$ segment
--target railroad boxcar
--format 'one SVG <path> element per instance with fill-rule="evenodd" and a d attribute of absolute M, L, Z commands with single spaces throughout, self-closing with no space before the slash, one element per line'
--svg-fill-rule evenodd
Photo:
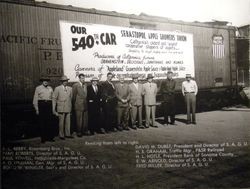
<path fill-rule="evenodd" d="M 27 1 L 0 1 L 0 37 L 1 69 L 0 73 L 1 81 L 1 109 L 3 128 L 7 133 L 3 134 L 7 136 L 14 132 L 14 136 L 21 135 L 20 126 L 26 133 L 33 129 L 26 129 L 27 125 L 32 125 L 35 120 L 35 115 L 32 106 L 32 100 L 35 87 L 39 84 L 39 79 L 42 73 L 48 75 L 51 79 L 51 84 L 54 88 L 58 83 L 58 79 L 64 73 L 63 66 L 59 21 L 61 20 L 124 27 L 166 31 L 178 31 L 193 34 L 193 42 L 195 73 L 195 78 L 200 90 L 197 100 L 197 106 L 199 111 L 209 110 L 232 104 L 236 98 L 237 75 L 235 31 L 235 27 L 223 25 L 219 22 L 211 23 L 206 23 L 175 21 L 170 19 L 143 14 L 139 15 L 123 14 L 121 13 L 80 8 L 69 6 L 56 5 L 43 2 Z M 214 53 L 214 39 L 217 35 L 222 41 L 223 55 L 219 57 Z M 178 112 L 184 111 L 183 100 L 179 92 L 177 95 L 178 101 Z M 178 92 L 184 78 L 177 79 L 178 87 Z M 162 80 L 156 80 L 159 86 Z M 161 101 L 161 93 L 157 98 Z"/>

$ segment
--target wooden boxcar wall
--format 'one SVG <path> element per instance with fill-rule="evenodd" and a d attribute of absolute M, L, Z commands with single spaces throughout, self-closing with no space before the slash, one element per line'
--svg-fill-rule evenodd
<path fill-rule="evenodd" d="M 195 71 L 195 78 L 200 88 L 204 88 L 215 87 L 215 79 L 220 78 L 224 86 L 229 86 L 237 81 L 235 76 L 236 70 L 234 51 L 234 31 L 232 27 L 218 26 L 173 21 L 162 18 L 121 14 L 113 12 L 99 11 L 95 10 L 75 8 L 44 3 L 30 3 L 16 4 L 8 2 L 0 2 L 0 32 L 1 82 L 1 91 L 2 101 L 6 103 L 16 103 L 21 102 L 30 103 L 33 97 L 34 89 L 39 83 L 39 78 L 42 74 L 46 74 L 50 76 L 52 80 L 52 86 L 58 85 L 58 78 L 63 74 L 62 65 L 62 53 L 60 39 L 59 20 L 66 20 L 74 22 L 81 22 L 97 24 L 103 24 L 115 26 L 130 27 L 137 24 L 144 26 L 150 25 L 152 29 L 170 31 L 179 31 L 193 34 Z M 222 35 L 224 39 L 225 51 L 225 56 L 221 59 L 215 59 L 212 55 L 212 35 Z"/>

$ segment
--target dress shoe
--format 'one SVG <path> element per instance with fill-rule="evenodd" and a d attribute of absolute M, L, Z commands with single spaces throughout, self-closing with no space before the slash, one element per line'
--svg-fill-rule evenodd
<path fill-rule="evenodd" d="M 158 128 L 158 126 L 154 125 L 153 125 L 150 127 Z"/>
<path fill-rule="evenodd" d="M 130 127 L 135 130 L 137 129 L 137 127 L 133 125 L 133 126 Z"/>
<path fill-rule="evenodd" d="M 65 140 L 65 138 L 63 137 L 58 137 L 62 140 Z"/>
<path fill-rule="evenodd" d="M 65 136 L 65 138 L 73 139 L 75 137 L 71 136 Z"/>
<path fill-rule="evenodd" d="M 101 128 L 100 131 L 101 134 L 105 134 L 105 132 L 106 134 L 105 129 Z"/>
<path fill-rule="evenodd" d="M 149 126 L 147 125 L 145 125 L 145 128 L 149 128 Z"/>
<path fill-rule="evenodd" d="M 141 129 L 142 129 L 146 128 L 145 127 L 141 125 L 139 126 L 137 127 Z"/>
<path fill-rule="evenodd" d="M 191 124 L 190 120 L 189 122 L 188 120 L 186 124 Z"/>
<path fill-rule="evenodd" d="M 116 132 L 119 131 L 115 128 L 111 129 L 112 132 Z"/>
<path fill-rule="evenodd" d="M 81 138 L 82 136 L 82 134 L 77 134 L 77 137 Z"/>
<path fill-rule="evenodd" d="M 124 127 L 123 130 L 127 130 L 128 132 L 129 128 L 128 127 Z"/>
<path fill-rule="evenodd" d="M 196 125 L 196 121 L 194 121 L 191 123 Z"/>
<path fill-rule="evenodd" d="M 171 122 L 170 125 L 176 125 L 175 122 Z"/>
<path fill-rule="evenodd" d="M 83 134 L 83 135 L 88 136 L 92 135 L 91 134 L 90 131 L 85 131 Z"/>
<path fill-rule="evenodd" d="M 123 129 L 123 128 L 119 126 L 118 125 L 117 130 L 122 131 Z"/>

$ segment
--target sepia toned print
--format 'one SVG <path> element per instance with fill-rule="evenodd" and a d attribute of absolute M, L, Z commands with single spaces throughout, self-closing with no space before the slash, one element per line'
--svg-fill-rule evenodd
<path fill-rule="evenodd" d="M 73 7 L 33 1 L 0 1 L 0 29 L 1 75 L 1 187 L 6 189 L 61 188 L 69 189 L 78 188 L 95 189 L 112 188 L 153 189 L 198 188 L 203 189 L 226 188 L 249 188 L 249 121 L 249 25 L 237 28 L 222 21 L 204 22 L 187 22 L 170 20 L 166 18 L 143 14 L 137 15 Z"/>

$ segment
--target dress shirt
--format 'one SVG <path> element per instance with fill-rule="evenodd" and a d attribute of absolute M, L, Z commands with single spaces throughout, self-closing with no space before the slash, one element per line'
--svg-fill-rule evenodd
<path fill-rule="evenodd" d="M 45 100 L 49 101 L 52 100 L 53 89 L 49 86 L 45 87 L 44 85 L 38 85 L 40 86 L 36 87 L 35 92 L 33 99 L 33 104 L 35 109 L 38 110 L 38 101 L 41 100 Z"/>
<path fill-rule="evenodd" d="M 138 90 L 138 83 L 134 83 L 133 81 L 133 83 L 137 90 Z"/>
<path fill-rule="evenodd" d="M 107 81 L 111 86 L 112 84 L 113 89 L 115 89 L 114 84 L 111 82 L 107 80 Z"/>
<path fill-rule="evenodd" d="M 195 81 L 193 80 L 189 80 L 191 81 L 184 81 L 182 84 L 182 92 L 184 96 L 186 93 L 195 93 L 196 96 L 198 92 L 198 87 Z"/>
<path fill-rule="evenodd" d="M 92 87 L 95 93 L 99 92 L 98 91 L 98 89 L 96 85 L 92 85 Z"/>

